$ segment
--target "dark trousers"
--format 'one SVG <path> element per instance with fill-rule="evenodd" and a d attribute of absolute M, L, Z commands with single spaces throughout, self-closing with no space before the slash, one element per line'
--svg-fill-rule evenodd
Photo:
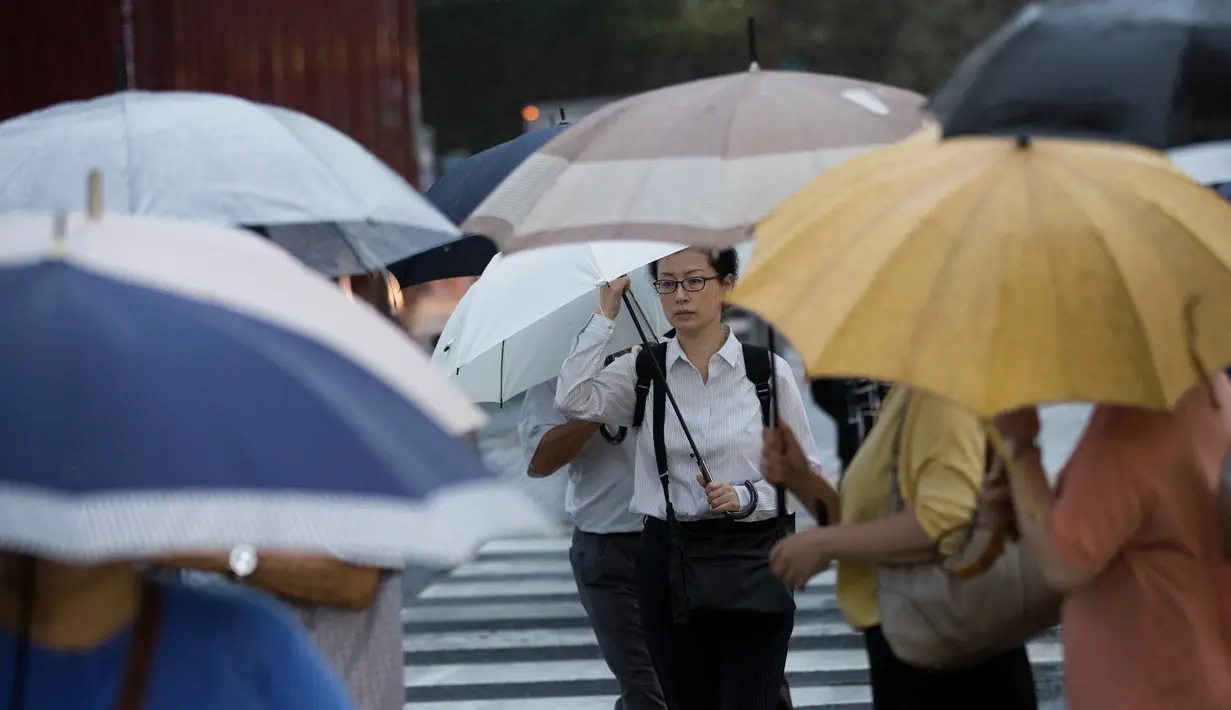
<path fill-rule="evenodd" d="M 874 627 L 864 632 L 868 656 L 874 710 L 1037 710 L 1037 700 L 1032 669 L 1024 645 L 989 659 L 975 666 L 954 671 L 936 672 L 919 669 L 904 662 L 896 657 L 879 627 Z"/>
<path fill-rule="evenodd" d="M 670 710 L 776 710 L 783 686 L 786 657 L 795 614 L 728 613 L 677 625 L 674 621 L 668 575 L 668 543 L 666 522 L 648 517 L 637 562 L 637 591 L 647 644 Z"/>
<path fill-rule="evenodd" d="M 640 533 L 594 534 L 575 529 L 570 552 L 570 561 L 582 604 L 591 622 L 601 653 L 620 686 L 620 694 L 614 706 L 615 710 L 662 710 L 666 707 L 642 629 L 641 618 L 635 586 L 635 569 L 640 540 Z"/>

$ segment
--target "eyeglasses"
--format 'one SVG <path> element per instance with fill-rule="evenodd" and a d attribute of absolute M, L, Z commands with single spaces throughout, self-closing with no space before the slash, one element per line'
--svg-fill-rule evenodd
<path fill-rule="evenodd" d="M 717 275 L 708 277 L 691 277 L 681 280 L 662 280 L 654 281 L 653 285 L 658 294 L 667 295 L 674 293 L 681 285 L 686 292 L 698 292 L 704 289 L 708 281 L 720 279 Z"/>

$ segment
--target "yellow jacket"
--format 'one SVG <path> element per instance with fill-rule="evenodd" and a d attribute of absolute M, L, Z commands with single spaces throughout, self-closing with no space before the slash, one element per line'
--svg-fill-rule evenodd
<path fill-rule="evenodd" d="M 884 400 L 879 419 L 855 457 L 841 484 L 841 523 L 845 525 L 872 521 L 887 516 L 893 463 L 893 451 L 900 424 L 906 418 L 901 440 L 899 484 L 902 497 L 918 518 L 922 528 L 935 540 L 941 540 L 943 554 L 953 554 L 964 542 L 964 535 L 944 534 L 969 522 L 976 508 L 986 462 L 986 434 L 978 417 L 972 411 L 933 395 L 896 385 Z M 838 565 L 837 599 L 845 618 L 854 629 L 865 629 L 879 624 L 876 565 L 862 562 L 841 560 Z"/>

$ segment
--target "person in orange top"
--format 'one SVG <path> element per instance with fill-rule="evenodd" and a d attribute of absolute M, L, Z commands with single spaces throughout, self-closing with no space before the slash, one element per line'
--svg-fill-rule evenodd
<path fill-rule="evenodd" d="M 1011 501 L 1021 536 L 1050 585 L 1065 594 L 1063 626 L 1066 687 L 1071 710 L 1223 710 L 1231 708 L 1231 567 L 1220 555 L 1214 496 L 1231 443 L 1231 385 L 1221 372 L 1184 395 L 1174 410 L 1161 412 L 1109 405 L 1098 405 L 1053 494 L 1045 478 L 1036 441 L 1040 428 L 1037 410 L 1029 407 L 996 419 L 1016 463 L 1006 491 L 1002 478 L 984 488 L 985 503 Z"/>

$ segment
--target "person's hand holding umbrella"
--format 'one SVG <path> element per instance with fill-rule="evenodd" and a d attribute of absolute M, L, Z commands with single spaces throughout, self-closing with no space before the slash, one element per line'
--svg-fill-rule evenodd
<path fill-rule="evenodd" d="M 793 431 L 786 424 L 780 423 L 778 427 L 766 428 L 763 435 L 764 444 L 762 462 L 762 473 L 765 479 L 773 484 L 783 486 L 794 494 L 800 501 L 811 501 L 810 509 L 821 527 L 839 519 L 840 499 L 837 491 L 818 473 L 811 468 Z"/>
<path fill-rule="evenodd" d="M 621 307 L 623 298 L 630 286 L 630 279 L 626 274 L 600 286 L 599 293 L 599 308 L 598 313 L 609 320 L 614 320 L 618 317 Z"/>
<path fill-rule="evenodd" d="M 652 341 L 671 329 L 644 266 L 673 252 L 678 247 L 658 242 L 603 242 L 586 245 L 567 245 L 496 257 L 463 297 L 444 326 L 432 359 L 473 401 L 504 404 L 517 395 L 556 376 L 579 330 L 601 309 L 616 324 L 607 356 L 644 342 L 631 319 L 634 315 Z M 631 315 L 622 304 L 624 292 L 633 305 Z M 636 271 L 635 280 L 627 275 Z"/>

